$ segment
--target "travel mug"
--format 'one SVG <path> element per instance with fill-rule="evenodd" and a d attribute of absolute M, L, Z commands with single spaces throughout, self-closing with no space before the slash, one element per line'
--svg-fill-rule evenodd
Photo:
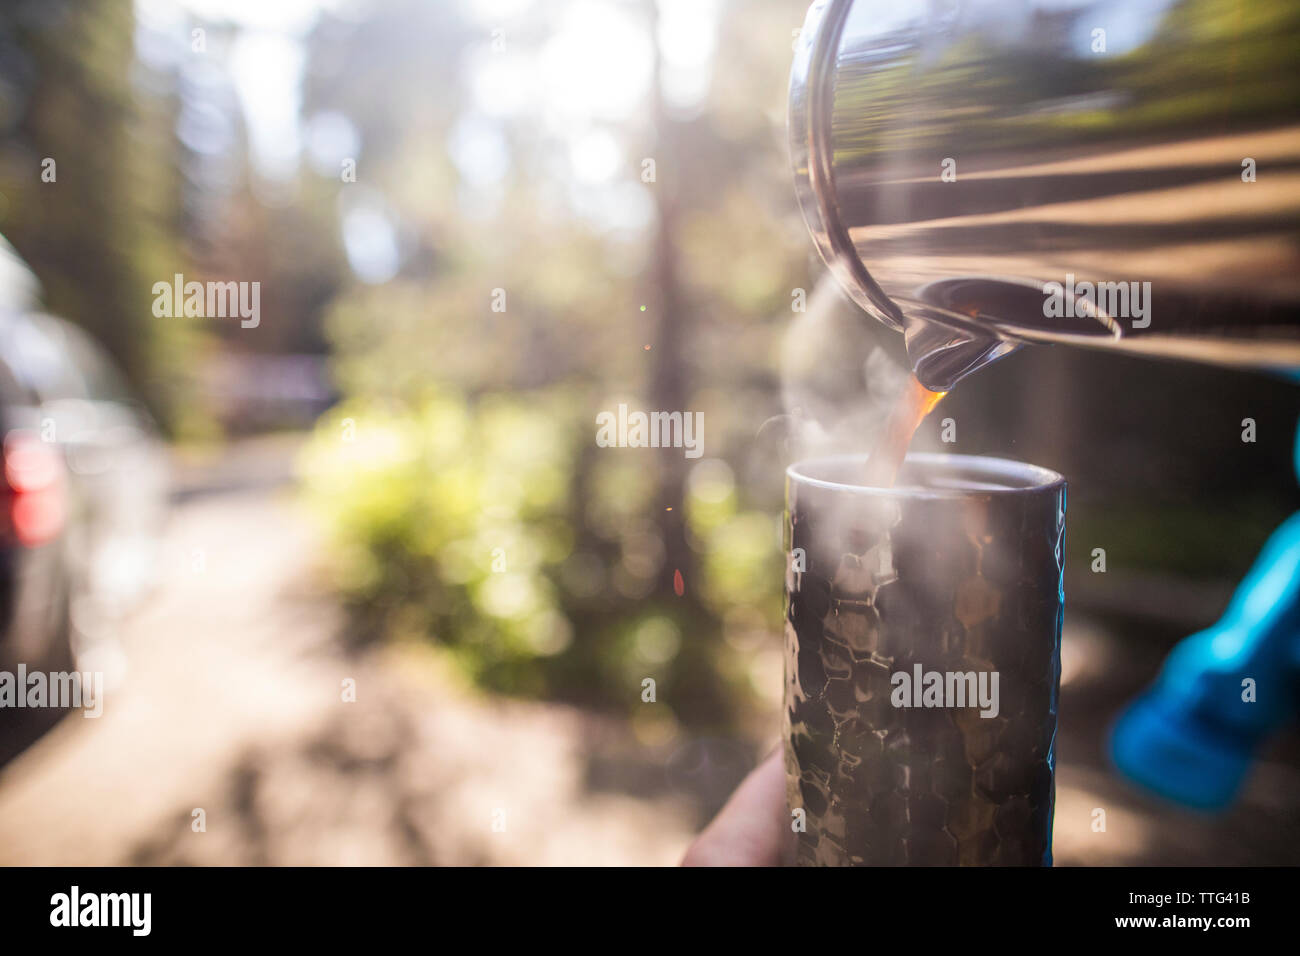
<path fill-rule="evenodd" d="M 1065 481 L 1057 472 L 990 457 L 909 454 L 893 488 L 862 487 L 866 456 L 822 457 L 793 465 L 787 470 L 784 739 L 787 792 L 800 865 L 1050 865 L 1063 589 Z"/>

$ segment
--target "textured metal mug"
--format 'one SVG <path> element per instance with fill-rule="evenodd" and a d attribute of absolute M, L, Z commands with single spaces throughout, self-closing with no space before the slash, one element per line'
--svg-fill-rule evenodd
<path fill-rule="evenodd" d="M 893 489 L 854 485 L 864 470 L 866 456 L 827 457 L 792 465 L 787 472 L 784 738 L 787 789 L 801 865 L 1050 865 L 1061 626 L 1065 481 L 1053 471 L 991 457 L 909 455 Z M 995 707 L 971 700 L 978 689 L 992 688 Z"/>

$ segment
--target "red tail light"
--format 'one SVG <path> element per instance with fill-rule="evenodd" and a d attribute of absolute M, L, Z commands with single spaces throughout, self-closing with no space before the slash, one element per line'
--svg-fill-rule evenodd
<path fill-rule="evenodd" d="M 10 535 L 22 546 L 33 547 L 46 543 L 59 535 L 66 521 L 66 476 L 62 453 L 57 445 L 41 441 L 34 433 L 27 431 L 12 431 L 5 437 L 3 451 L 3 471 L 8 493 L 6 509 Z"/>

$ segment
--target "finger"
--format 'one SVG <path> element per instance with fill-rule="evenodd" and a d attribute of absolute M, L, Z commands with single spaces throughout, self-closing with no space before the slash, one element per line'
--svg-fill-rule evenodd
<path fill-rule="evenodd" d="M 779 746 L 748 775 L 717 816 L 688 849 L 682 861 L 682 866 L 779 866 L 782 862 L 789 832 L 786 815 L 786 800 L 782 750 Z"/>

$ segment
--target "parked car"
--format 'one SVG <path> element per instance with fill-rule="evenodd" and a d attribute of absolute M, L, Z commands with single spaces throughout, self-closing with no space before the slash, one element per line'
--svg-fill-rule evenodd
<path fill-rule="evenodd" d="M 0 237 L 0 671 L 14 672 L 20 663 L 29 671 L 113 670 L 120 658 L 113 626 L 145 594 L 155 574 L 167 502 L 167 459 L 156 425 L 142 405 L 134 399 L 104 350 L 82 329 L 40 311 L 38 282 L 11 247 Z M 22 750 L 61 716 L 57 710 L 0 709 L 0 764 Z"/>

